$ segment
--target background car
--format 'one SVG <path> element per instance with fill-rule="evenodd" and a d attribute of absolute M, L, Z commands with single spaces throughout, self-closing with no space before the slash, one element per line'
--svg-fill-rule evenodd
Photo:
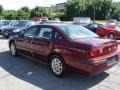
<path fill-rule="evenodd" d="M 12 20 L 1 20 L 0 23 L 0 34 L 1 36 L 2 29 L 3 27 L 11 25 Z"/>
<path fill-rule="evenodd" d="M 73 24 L 78 25 L 85 26 L 91 23 L 91 18 L 89 17 L 74 17 L 73 20 Z"/>
<path fill-rule="evenodd" d="M 109 19 L 106 23 L 108 25 L 117 25 L 117 20 L 113 19 Z"/>
<path fill-rule="evenodd" d="M 105 26 L 102 24 L 94 23 L 90 23 L 92 24 L 89 24 L 85 26 L 84 27 L 90 30 L 95 33 L 96 33 L 97 28 Z"/>
<path fill-rule="evenodd" d="M 62 77 L 66 73 L 67 69 L 76 71 L 81 72 L 88 75 L 95 75 L 100 73 L 113 66 L 117 64 L 119 59 L 120 48 L 118 48 L 118 44 L 116 40 L 105 39 L 99 38 L 99 36 L 85 28 L 79 25 L 65 24 L 46 24 L 41 25 L 37 25 L 30 27 L 23 31 L 22 31 L 17 35 L 10 37 L 9 44 L 11 55 L 16 56 L 19 52 L 19 54 L 24 55 L 28 57 L 33 58 L 38 61 L 41 62 L 49 64 L 51 70 L 53 74 L 57 77 Z"/>
<path fill-rule="evenodd" d="M 18 32 L 23 29 L 31 26 L 36 24 L 34 21 L 30 20 L 17 20 L 13 25 L 5 27 L 2 29 L 2 36 L 3 36 L 7 38 L 11 36 L 16 34 Z"/>
<path fill-rule="evenodd" d="M 54 23 L 59 24 L 64 23 L 61 21 L 51 20 L 41 20 L 43 21 L 39 21 L 38 24 L 56 24 Z"/>
<path fill-rule="evenodd" d="M 1 20 L 0 23 L 0 27 L 5 25 L 9 25 L 11 21 L 12 20 Z"/>
<path fill-rule="evenodd" d="M 119 39 L 120 37 L 120 26 L 116 25 L 109 25 L 111 26 L 100 27 L 96 30 L 98 35 L 102 37 L 107 37 L 111 39 Z"/>

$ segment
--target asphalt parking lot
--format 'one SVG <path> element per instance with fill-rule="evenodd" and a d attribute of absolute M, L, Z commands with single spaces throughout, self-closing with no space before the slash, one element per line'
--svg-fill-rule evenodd
<path fill-rule="evenodd" d="M 9 54 L 8 41 L 7 39 L 2 39 L 4 38 L 0 37 L 0 90 L 120 90 L 120 63 L 107 71 L 103 73 L 96 76 L 92 77 L 85 76 L 79 73 L 77 73 L 69 72 L 67 76 L 63 78 L 59 79 L 58 79 L 52 75 L 47 65 L 44 65 L 40 63 L 33 61 L 22 56 L 17 57 L 13 57 Z"/>

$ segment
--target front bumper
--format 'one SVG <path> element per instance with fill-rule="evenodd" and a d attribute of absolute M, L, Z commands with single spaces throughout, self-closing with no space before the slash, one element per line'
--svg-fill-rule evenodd
<path fill-rule="evenodd" d="M 17 33 L 5 31 L 1 33 L 2 35 L 3 36 L 7 38 L 9 38 L 11 36 L 17 35 Z"/>
<path fill-rule="evenodd" d="M 3 32 L 0 34 L 4 37 L 8 38 L 10 35 L 10 33 L 8 32 Z"/>

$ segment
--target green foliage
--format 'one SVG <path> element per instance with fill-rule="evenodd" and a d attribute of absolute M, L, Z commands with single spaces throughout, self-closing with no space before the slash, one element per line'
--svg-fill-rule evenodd
<path fill-rule="evenodd" d="M 1 15 L 3 11 L 3 8 L 0 4 L 0 15 Z"/>
<path fill-rule="evenodd" d="M 8 11 L 4 11 L 3 14 L 4 18 L 7 19 L 11 20 L 16 18 L 17 16 L 17 12 L 13 10 L 6 10 Z"/>
<path fill-rule="evenodd" d="M 21 9 L 22 10 L 18 10 L 16 19 L 20 20 L 29 19 L 29 12 L 27 12 Z"/>
<path fill-rule="evenodd" d="M 56 12 L 54 16 L 55 17 L 59 18 L 61 20 L 66 20 L 67 19 L 65 13 L 63 12 Z"/>
<path fill-rule="evenodd" d="M 21 10 L 27 13 L 30 13 L 30 9 L 27 7 L 23 7 L 19 10 Z"/>
<path fill-rule="evenodd" d="M 75 17 L 80 16 L 85 16 L 86 4 L 86 0 L 67 0 L 66 7 L 66 11 L 65 9 L 66 15 L 67 17 L 72 20 L 74 16 Z"/>
<path fill-rule="evenodd" d="M 36 6 L 35 8 L 31 10 L 30 17 L 31 18 L 35 16 L 43 17 L 44 16 L 45 17 L 46 16 L 51 19 L 54 17 L 54 13 L 52 12 L 53 11 L 48 8 Z"/>
<path fill-rule="evenodd" d="M 94 7 L 95 9 L 95 13 L 96 19 L 100 19 L 104 20 L 105 19 L 110 18 L 112 11 L 113 13 L 115 9 L 113 8 L 113 4 L 112 0 L 67 0 L 66 7 L 66 14 L 70 21 L 73 17 L 79 16 L 77 17 L 88 16 L 86 17 L 91 17 L 92 20 L 94 16 Z"/>
<path fill-rule="evenodd" d="M 3 18 L 5 17 L 0 15 L 0 19 L 5 19 Z"/>

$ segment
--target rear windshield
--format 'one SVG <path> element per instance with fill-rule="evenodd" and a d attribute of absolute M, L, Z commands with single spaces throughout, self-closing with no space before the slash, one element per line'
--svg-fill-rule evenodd
<path fill-rule="evenodd" d="M 99 36 L 89 30 L 79 25 L 65 25 L 61 26 L 63 25 L 59 26 L 59 27 L 69 38 L 73 39 L 86 38 L 97 37 Z"/>

